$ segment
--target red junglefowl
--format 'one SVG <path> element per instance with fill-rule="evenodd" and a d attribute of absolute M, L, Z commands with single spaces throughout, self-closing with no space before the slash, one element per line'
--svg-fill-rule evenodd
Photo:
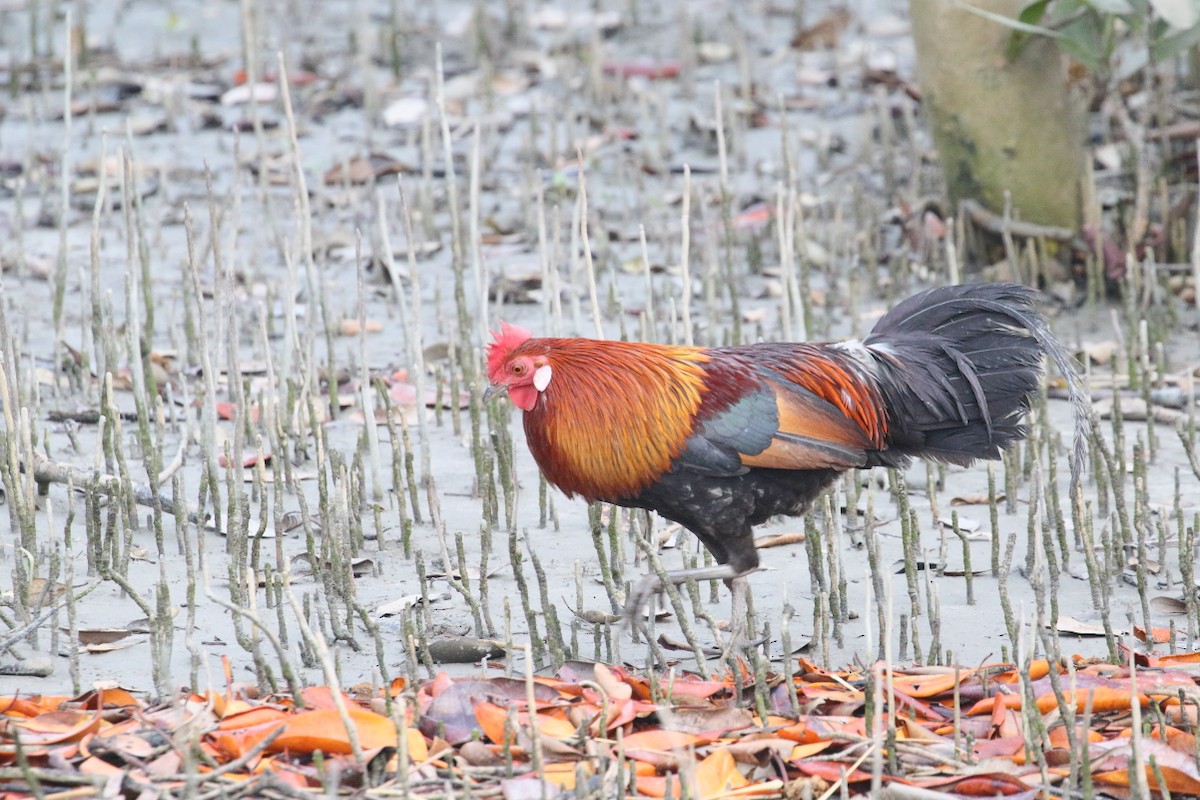
<path fill-rule="evenodd" d="M 760 564 L 751 529 L 774 515 L 798 515 L 841 473 L 852 468 L 903 467 L 915 456 L 958 465 L 999 458 L 1005 447 L 1027 435 L 1023 420 L 1040 385 L 1045 355 L 1052 357 L 1067 380 L 1077 413 L 1076 475 L 1085 402 L 1076 371 L 1035 306 L 1038 292 L 1016 284 L 978 284 L 937 288 L 910 297 L 881 318 L 865 340 L 834 343 L 773 343 L 707 348 L 569 338 L 535 338 L 527 331 L 504 323 L 487 350 L 488 398 L 505 393 L 523 412 L 527 444 L 547 480 L 568 495 L 652 510 L 694 532 L 719 565 L 668 573 L 669 581 L 732 579 L 755 571 Z M 629 615 L 663 585 L 655 576 L 646 576 L 625 605 Z"/>

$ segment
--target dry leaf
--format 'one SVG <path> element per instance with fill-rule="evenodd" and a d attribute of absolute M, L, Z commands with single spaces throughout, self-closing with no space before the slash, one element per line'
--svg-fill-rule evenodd
<path fill-rule="evenodd" d="M 950 506 L 977 505 L 988 505 L 991 501 L 988 494 L 984 493 L 978 494 L 956 496 L 950 500 Z M 1000 492 L 995 495 L 996 502 L 1000 502 L 1006 499 L 1005 493 Z"/>
<path fill-rule="evenodd" d="M 611 699 L 628 699 L 632 697 L 632 687 L 627 683 L 619 679 L 610 668 L 598 662 L 593 666 L 594 680 Z"/>
<path fill-rule="evenodd" d="M 1057 621 L 1056 628 L 1059 633 L 1080 636 L 1105 636 L 1105 631 L 1103 625 L 1099 623 L 1087 623 L 1070 616 L 1059 616 Z M 1114 633 L 1123 633 L 1123 631 L 1114 631 Z"/>
<path fill-rule="evenodd" d="M 1113 340 L 1106 340 L 1104 341 L 1091 343 L 1084 345 L 1082 349 L 1078 354 L 1081 359 L 1085 359 L 1095 365 L 1105 365 L 1111 362 L 1113 358 L 1119 350 L 1119 346 L 1117 342 Z"/>
<path fill-rule="evenodd" d="M 1187 613 L 1187 605 L 1185 601 L 1178 598 L 1163 596 L 1157 596 L 1149 599 L 1149 605 L 1151 609 L 1157 613 L 1164 614 L 1182 614 Z"/>
<path fill-rule="evenodd" d="M 119 641 L 133 635 L 133 632 L 125 628 L 96 628 L 94 629 L 79 629 L 78 634 L 78 639 L 81 644 L 88 645 L 105 644 Z"/>
<path fill-rule="evenodd" d="M 90 654 L 100 654 L 127 649 L 141 643 L 142 640 L 128 640 L 124 641 L 112 642 L 85 645 L 81 648 Z"/>

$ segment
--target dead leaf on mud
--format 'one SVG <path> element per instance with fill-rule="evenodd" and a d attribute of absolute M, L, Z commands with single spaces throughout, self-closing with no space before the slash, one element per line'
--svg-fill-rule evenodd
<path fill-rule="evenodd" d="M 127 649 L 142 643 L 146 639 L 139 639 L 135 640 L 125 640 L 114 642 L 100 643 L 92 645 L 84 645 L 80 648 L 88 653 L 97 655 Z"/>
<path fill-rule="evenodd" d="M 93 628 L 91 629 L 79 629 L 78 634 L 78 641 L 85 645 L 101 645 L 120 641 L 130 636 L 135 635 L 133 631 L 126 628 Z"/>
<path fill-rule="evenodd" d="M 979 505 L 988 505 L 991 501 L 987 493 L 980 494 L 962 495 L 953 497 L 950 501 L 950 506 Z M 1002 491 L 995 495 L 996 502 L 1000 502 L 1005 500 L 1006 496 Z"/>
<path fill-rule="evenodd" d="M 1063 615 L 1058 618 L 1056 628 L 1059 633 L 1077 636 L 1105 636 L 1105 630 L 1103 624 L 1085 622 L 1070 616 Z M 1114 629 L 1114 633 L 1123 635 L 1126 631 Z"/>

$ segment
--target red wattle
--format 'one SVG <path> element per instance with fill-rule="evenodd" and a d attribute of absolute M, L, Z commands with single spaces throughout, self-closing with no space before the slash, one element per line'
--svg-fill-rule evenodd
<path fill-rule="evenodd" d="M 524 411 L 529 411 L 533 409 L 536 404 L 538 396 L 538 392 L 534 386 L 530 385 L 523 385 L 510 388 L 509 394 L 512 401 L 516 406 Z"/>

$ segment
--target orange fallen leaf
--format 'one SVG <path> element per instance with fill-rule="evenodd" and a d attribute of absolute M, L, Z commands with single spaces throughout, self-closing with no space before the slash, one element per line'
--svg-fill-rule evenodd
<path fill-rule="evenodd" d="M 644 775 L 635 773 L 635 787 L 638 795 L 656 798 L 666 798 L 667 792 L 668 780 L 673 788 L 671 797 L 680 797 L 682 793 L 680 789 L 680 781 L 677 775 L 662 776 L 655 774 Z"/>
<path fill-rule="evenodd" d="M 577 769 L 582 769 L 586 775 L 590 775 L 593 771 L 592 765 L 588 762 L 566 762 L 545 764 L 543 768 L 543 777 L 545 781 L 567 791 L 572 791 L 576 787 Z"/>
<path fill-rule="evenodd" d="M 405 739 L 408 750 L 408 756 L 410 763 L 417 763 L 426 761 L 430 756 L 428 744 L 423 735 L 418 729 L 410 727 L 405 727 Z"/>
<path fill-rule="evenodd" d="M 431 681 L 422 688 L 422 692 L 427 688 L 431 696 L 435 698 L 443 692 L 450 688 L 454 683 L 453 679 L 444 671 L 438 673 Z"/>
<path fill-rule="evenodd" d="M 626 750 L 644 750 L 665 751 L 682 750 L 704 744 L 710 740 L 691 733 L 654 728 L 637 732 L 628 735 L 623 738 L 623 743 Z"/>
<path fill-rule="evenodd" d="M 226 759 L 235 759 L 243 757 L 266 738 L 287 725 L 283 718 L 273 722 L 266 722 L 253 726 L 227 731 L 217 730 L 210 733 L 205 743 L 215 751 L 213 761 L 220 762 Z"/>
<path fill-rule="evenodd" d="M 232 716 L 237 716 L 258 707 L 245 700 L 244 699 L 228 699 L 223 703 L 220 717 L 223 719 Z"/>
<path fill-rule="evenodd" d="M 116 708 L 134 706 L 140 707 L 142 703 L 129 690 L 116 686 L 98 687 L 75 698 L 75 702 L 82 708 L 92 710 L 103 708 Z M 83 633 L 80 630 L 80 640 L 84 642 Z"/>
<path fill-rule="evenodd" d="M 1150 730 L 1149 736 L 1154 739 L 1164 741 L 1174 750 L 1184 753 L 1190 754 L 1194 752 L 1195 742 L 1195 736 L 1179 728 L 1168 725 L 1164 731 L 1161 726 L 1155 725 Z M 1127 739 L 1132 737 L 1133 732 L 1132 728 L 1125 728 L 1117 735 L 1117 739 Z"/>
<path fill-rule="evenodd" d="M 541 735 L 559 739 L 566 739 L 574 737 L 577 731 L 575 726 L 558 712 L 551 712 L 545 713 L 534 713 L 533 718 Z M 522 723 L 528 724 L 528 714 L 519 714 L 518 717 Z"/>
<path fill-rule="evenodd" d="M 1144 642 L 1150 642 L 1160 644 L 1170 642 L 1172 638 L 1172 633 L 1170 627 L 1152 627 L 1148 629 L 1135 625 L 1133 628 L 1133 632 L 1136 638 Z"/>
<path fill-rule="evenodd" d="M 236 713 L 225 715 L 217 725 L 217 730 L 230 731 L 242 729 L 273 722 L 281 722 L 289 716 L 286 711 L 270 706 L 256 706 Z"/>
<path fill-rule="evenodd" d="M 329 709 L 333 709 L 337 708 L 331 687 L 322 685 L 304 687 L 301 691 L 301 698 L 305 707 L 310 710 Z"/>
<path fill-rule="evenodd" d="M 1169 746 L 1173 749 L 1183 753 L 1190 754 L 1196 752 L 1196 736 L 1189 732 L 1168 726 L 1169 728 L 1165 738 Z"/>
<path fill-rule="evenodd" d="M 1048 660 L 1044 659 L 1039 659 L 1030 662 L 1027 676 L 1029 680 L 1037 680 L 1049 674 L 1050 668 L 1050 664 Z M 1010 670 L 994 677 L 994 681 L 1002 683 L 1014 684 L 1020 681 L 1025 674 L 1024 670 L 1010 669 Z"/>
<path fill-rule="evenodd" d="M 802 697 L 812 700 L 820 700 L 833 703 L 857 703 L 865 700 L 862 692 L 844 689 L 835 685 L 811 685 L 800 687 L 799 692 Z"/>
<path fill-rule="evenodd" d="M 708 800 L 725 795 L 750 783 L 738 768 L 731 752 L 722 747 L 696 766 L 696 794 L 703 800 Z"/>
<path fill-rule="evenodd" d="M 664 687 L 672 698 L 693 698 L 706 699 L 730 687 L 727 683 L 718 681 L 688 680 L 678 680 L 668 686 Z"/>
<path fill-rule="evenodd" d="M 48 706 L 35 702 L 36 698 L 28 698 L 15 696 L 0 697 L 0 714 L 11 716 L 35 717 L 39 715 L 57 709 L 57 703 L 53 706 Z"/>
<path fill-rule="evenodd" d="M 780 729 L 775 733 L 780 737 L 801 743 L 827 740 L 838 734 L 848 734 L 856 736 L 866 736 L 864 718 L 837 715 L 817 716 L 806 716 L 794 724 Z"/>
<path fill-rule="evenodd" d="M 508 709 L 491 702 L 480 702 L 475 704 L 474 709 L 476 720 L 480 728 L 490 741 L 496 744 L 503 744 L 511 738 L 507 733 Z"/>
<path fill-rule="evenodd" d="M 787 760 L 796 760 L 810 757 L 819 753 L 831 746 L 834 742 L 828 741 L 818 741 L 805 744 L 796 744 L 793 748 Z"/>
<path fill-rule="evenodd" d="M 1148 760 L 1153 757 L 1169 791 L 1175 795 L 1200 795 L 1200 775 L 1190 754 L 1186 755 L 1173 750 L 1160 741 L 1147 739 L 1142 742 L 1144 763 L 1143 770 L 1145 783 L 1152 789 L 1158 790 L 1159 786 L 1154 770 Z M 1096 772 L 1092 777 L 1094 783 L 1128 787 L 1131 783 L 1128 768 Z"/>
<path fill-rule="evenodd" d="M 474 707 L 475 716 L 480 728 L 493 743 L 502 744 L 509 738 L 506 731 L 508 716 L 508 708 L 487 701 L 477 703 Z M 541 735 L 557 739 L 566 739 L 574 737 L 577 732 L 576 726 L 559 713 L 536 713 L 533 720 Z M 530 723 L 530 716 L 528 712 L 517 712 L 515 722 L 520 727 L 528 727 Z"/>
<path fill-rule="evenodd" d="M 345 727 L 337 711 L 331 708 L 312 711 L 300 712 L 286 721 L 284 732 L 277 737 L 268 748 L 269 752 L 289 751 L 306 753 L 320 750 L 327 754 L 351 754 L 350 741 Z M 364 750 L 397 746 L 397 730 L 394 722 L 388 718 L 352 705 L 348 710 L 349 717 L 357 732 L 360 746 Z"/>
<path fill-rule="evenodd" d="M 1065 749 L 1069 747 L 1070 743 L 1067 734 L 1067 728 L 1063 724 L 1049 730 L 1048 740 L 1051 747 Z M 1098 732 L 1094 730 L 1086 730 L 1081 726 L 1077 726 L 1075 733 L 1077 741 L 1098 742 L 1103 740 L 1103 736 Z"/>
<path fill-rule="evenodd" d="M 1023 794 L 1033 788 L 1020 780 L 1015 776 L 1002 773 L 986 773 L 948 779 L 942 779 L 921 785 L 928 787 L 935 787 L 945 792 L 968 797 L 992 797 Z"/>
<path fill-rule="evenodd" d="M 1019 736 L 1024 728 L 1018 711 L 998 705 L 994 708 L 991 720 L 991 736 L 998 738 L 1007 738 Z"/>
<path fill-rule="evenodd" d="M 662 798 L 695 797 L 706 800 L 739 795 L 748 790 L 752 794 L 755 788 L 740 772 L 732 755 L 726 749 L 718 749 L 698 764 L 690 776 L 686 773 L 663 776 L 637 776 L 636 781 L 637 793 L 652 797 Z M 766 791 L 778 794 L 778 782 Z M 685 781 L 689 783 L 689 789 L 684 792 L 683 785 Z"/>
<path fill-rule="evenodd" d="M 1018 709 L 1022 707 L 1022 700 L 1020 694 L 998 694 L 991 697 L 983 698 L 966 711 L 966 715 L 970 716 L 990 714 L 994 713 L 995 706 L 999 704 L 1005 708 Z"/>
<path fill-rule="evenodd" d="M 605 692 L 610 698 L 624 700 L 633 697 L 633 687 L 623 681 L 610 667 L 598 662 L 594 666 L 594 680 Z"/>
<path fill-rule="evenodd" d="M 1149 656 L 1147 660 L 1146 666 L 1157 667 L 1166 667 L 1176 665 L 1181 665 L 1200 664 L 1200 651 L 1193 651 L 1193 652 L 1170 654 L 1158 656 Z"/>
<path fill-rule="evenodd" d="M 612 731 L 618 728 L 622 728 L 636 719 L 639 715 L 652 713 L 655 709 L 649 704 L 631 698 L 626 700 L 613 702 L 610 706 L 607 721 L 607 731 Z M 592 715 L 593 719 L 591 727 L 593 734 L 600 734 L 599 727 L 601 720 L 601 711 L 598 707 L 592 706 L 595 710 Z"/>
<path fill-rule="evenodd" d="M 1093 687 L 1074 691 L 1064 690 L 1063 695 L 1066 702 L 1074 704 L 1077 713 L 1082 713 L 1087 705 L 1089 696 L 1091 697 L 1091 708 L 1094 713 L 1125 710 L 1131 708 L 1131 693 L 1128 689 L 1109 687 Z M 1059 702 L 1054 693 L 1048 693 L 1037 698 L 1037 706 L 1040 713 L 1044 714 L 1059 707 Z M 1143 706 L 1149 703 L 1149 698 L 1140 692 L 1137 696 L 1139 705 Z"/>
<path fill-rule="evenodd" d="M 627 758 L 641 764 L 650 764 L 661 770 L 674 770 L 682 759 L 693 758 L 692 749 L 712 741 L 711 737 L 703 737 L 689 733 L 654 728 L 628 735 L 623 740 L 624 752 Z"/>
<path fill-rule="evenodd" d="M 695 773 L 696 789 L 699 797 L 705 799 L 718 797 L 745 786 L 749 783 L 748 779 L 740 772 L 732 755 L 727 749 L 722 748 L 715 751 L 696 766 Z"/>
<path fill-rule="evenodd" d="M 103 720 L 99 712 L 94 714 L 68 710 L 47 712 L 25 720 L 14 721 L 13 726 L 18 729 L 22 743 L 29 745 L 45 745 L 76 740 L 99 729 Z"/>
<path fill-rule="evenodd" d="M 969 676 L 975 670 L 964 670 L 959 672 L 957 676 L 952 672 L 936 675 L 929 675 L 895 676 L 892 681 L 896 689 L 914 698 L 927 698 L 953 690 L 955 683 Z"/>

